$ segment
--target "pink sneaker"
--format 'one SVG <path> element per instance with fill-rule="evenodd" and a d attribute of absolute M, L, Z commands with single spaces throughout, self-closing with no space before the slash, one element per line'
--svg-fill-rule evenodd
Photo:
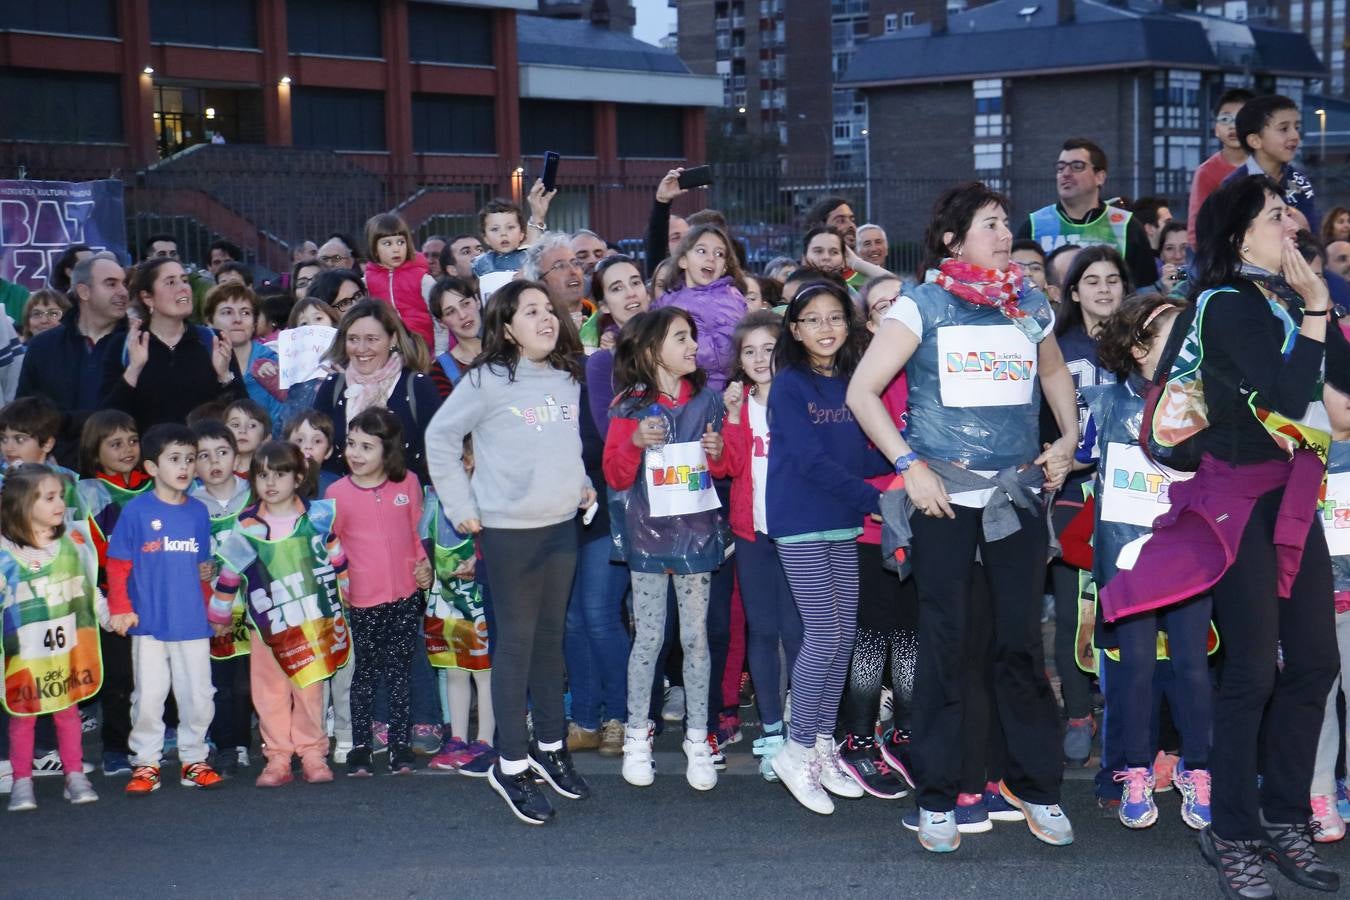
<path fill-rule="evenodd" d="M 305 781 L 310 784 L 329 783 L 335 779 L 332 771 L 322 756 L 305 758 L 302 762 L 302 774 Z"/>
<path fill-rule="evenodd" d="M 440 752 L 429 761 L 428 768 L 451 771 L 457 770 L 473 757 L 466 742 L 456 737 L 452 737 L 443 744 Z"/>
<path fill-rule="evenodd" d="M 1321 843 L 1330 843 L 1342 840 L 1346 833 L 1346 823 L 1338 811 L 1335 797 L 1330 795 L 1311 795 L 1313 834 L 1314 841 Z"/>
<path fill-rule="evenodd" d="M 1154 786 L 1153 790 L 1155 794 L 1169 791 L 1173 789 L 1173 776 L 1180 757 L 1174 754 L 1170 754 L 1159 750 L 1153 765 Z"/>
<path fill-rule="evenodd" d="M 293 779 L 290 758 L 272 757 L 267 762 L 263 770 L 254 782 L 256 786 L 262 788 L 274 788 L 290 783 Z"/>

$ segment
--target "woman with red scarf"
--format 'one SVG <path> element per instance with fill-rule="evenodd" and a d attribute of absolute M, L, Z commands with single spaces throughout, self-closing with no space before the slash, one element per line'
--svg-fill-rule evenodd
<path fill-rule="evenodd" d="M 920 601 L 918 658 L 913 703 L 913 773 L 918 783 L 918 810 L 905 820 L 927 850 L 947 853 L 959 847 L 957 799 L 962 771 L 963 687 L 969 677 L 964 646 L 977 553 L 984 569 L 994 613 L 994 690 L 1007 744 L 1006 778 L 998 785 L 1002 798 L 1023 813 L 1034 836 L 1054 846 L 1073 842 L 1072 827 L 1058 804 L 1061 779 L 1058 715 L 1050 685 L 1037 661 L 1038 624 L 1048 540 L 1044 497 L 1063 485 L 1079 435 L 1073 383 L 1053 333 L 1054 316 L 1047 299 L 1012 262 L 1007 199 L 979 182 L 949 188 L 938 201 L 925 237 L 927 272 L 924 283 L 898 299 L 886 315 L 848 389 L 848 403 L 865 432 L 905 479 L 906 513 L 887 525 L 910 528 L 914 577 Z M 880 400 L 886 387 L 903 367 L 909 380 L 909 414 L 904 438 Z M 1062 438 L 1041 447 L 1038 420 L 1042 387 Z"/>

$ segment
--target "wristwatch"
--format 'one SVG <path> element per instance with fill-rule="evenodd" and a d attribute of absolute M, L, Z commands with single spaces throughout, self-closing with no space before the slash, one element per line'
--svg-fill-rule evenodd
<path fill-rule="evenodd" d="M 898 474 L 902 474 L 908 470 L 913 464 L 920 461 L 918 454 L 912 451 L 894 460 L 894 470 Z"/>

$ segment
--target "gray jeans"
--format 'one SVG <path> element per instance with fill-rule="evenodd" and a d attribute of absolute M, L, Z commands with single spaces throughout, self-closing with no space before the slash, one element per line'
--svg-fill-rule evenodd
<path fill-rule="evenodd" d="M 1335 769 L 1339 748 L 1340 726 L 1337 710 L 1337 695 L 1344 689 L 1350 697 L 1350 640 L 1350 612 L 1335 615 L 1337 641 L 1341 660 L 1341 672 L 1334 681 L 1329 694 L 1319 740 L 1311 789 L 1312 795 L 1332 795 L 1336 794 Z M 1346 739 L 1350 741 L 1350 723 L 1347 723 Z"/>
<path fill-rule="evenodd" d="M 686 721 L 699 728 L 707 723 L 711 664 L 706 626 L 711 580 L 710 573 L 674 575 L 632 572 L 634 639 L 628 662 L 628 726 L 635 729 L 647 726 L 656 663 L 665 637 L 668 578 L 673 580 L 679 619 L 680 638 L 683 651 L 683 671 L 686 702 Z"/>

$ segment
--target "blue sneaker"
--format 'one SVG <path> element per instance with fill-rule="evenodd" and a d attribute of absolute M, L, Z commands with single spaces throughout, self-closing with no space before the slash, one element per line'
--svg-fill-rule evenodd
<path fill-rule="evenodd" d="M 1024 821 L 1025 817 L 1021 810 L 1009 803 L 998 790 L 996 785 L 987 785 L 982 798 L 990 820 L 1000 822 L 1019 822 Z"/>
<path fill-rule="evenodd" d="M 1172 782 L 1182 796 L 1181 815 L 1186 825 L 1197 830 L 1207 827 L 1211 824 L 1211 780 L 1210 771 L 1203 769 L 1190 770 L 1184 767 L 1184 760 L 1177 764 Z"/>
<path fill-rule="evenodd" d="M 117 775 L 131 775 L 132 769 L 128 754 L 113 752 L 104 752 L 102 756 L 102 769 L 105 777 Z"/>
<path fill-rule="evenodd" d="M 177 750 L 177 727 L 166 727 L 164 735 L 162 754 L 166 756 L 176 754 Z"/>
<path fill-rule="evenodd" d="M 1336 783 L 1337 790 L 1336 791 L 1337 809 L 1343 819 L 1350 819 L 1350 791 L 1344 779 L 1338 779 Z"/>
<path fill-rule="evenodd" d="M 1141 829 L 1149 827 L 1157 821 L 1158 810 L 1153 798 L 1154 781 L 1151 770 L 1147 767 L 1132 767 L 1117 772 L 1114 777 L 1115 781 L 1122 783 L 1122 799 L 1118 815 L 1122 824 L 1131 829 Z"/>
<path fill-rule="evenodd" d="M 992 830 L 992 823 L 982 795 L 963 795 L 959 796 L 954 812 L 957 829 L 961 834 L 984 833 Z"/>

